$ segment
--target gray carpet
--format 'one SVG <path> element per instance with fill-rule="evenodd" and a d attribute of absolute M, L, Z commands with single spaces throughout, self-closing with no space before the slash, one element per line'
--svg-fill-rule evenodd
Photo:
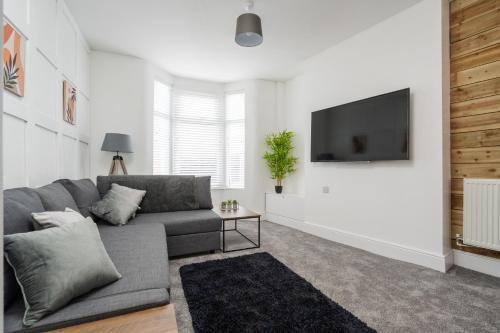
<path fill-rule="evenodd" d="M 500 279 L 458 267 L 453 268 L 445 274 L 419 266 L 389 259 L 300 232 L 296 230 L 272 223 L 263 222 L 261 235 L 262 247 L 258 250 L 251 250 L 224 254 L 220 253 L 175 259 L 170 261 L 172 301 L 175 305 L 178 328 L 181 333 L 193 331 L 188 307 L 184 297 L 178 268 L 186 264 L 242 255 L 259 251 L 267 251 L 328 296 L 379 332 L 500 332 Z M 239 228 L 246 230 L 254 225 L 247 222 L 239 222 Z M 236 246 L 237 239 L 231 236 L 232 240 Z"/>

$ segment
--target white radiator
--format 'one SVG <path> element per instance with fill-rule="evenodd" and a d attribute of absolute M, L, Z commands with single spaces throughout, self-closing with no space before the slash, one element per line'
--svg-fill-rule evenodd
<path fill-rule="evenodd" d="M 464 179 L 464 213 L 463 242 L 467 245 L 471 245 L 494 250 L 500 251 L 500 179 Z"/>

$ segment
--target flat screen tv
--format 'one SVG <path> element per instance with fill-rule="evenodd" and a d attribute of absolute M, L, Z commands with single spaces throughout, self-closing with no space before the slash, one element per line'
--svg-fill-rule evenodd
<path fill-rule="evenodd" d="M 409 160 L 409 130 L 410 108 L 410 90 L 409 88 L 317 111 L 312 112 L 311 129 L 311 162 L 379 161 L 386 160 Z"/>

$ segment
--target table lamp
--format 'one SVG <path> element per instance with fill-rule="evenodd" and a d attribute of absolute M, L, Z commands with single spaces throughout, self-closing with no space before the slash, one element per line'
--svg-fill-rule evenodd
<path fill-rule="evenodd" d="M 116 154 L 113 158 L 109 172 L 109 175 L 114 175 L 118 174 L 119 167 L 121 167 L 123 174 L 127 175 L 128 174 L 123 158 L 118 153 L 133 153 L 131 145 L 131 141 L 130 136 L 126 134 L 112 133 L 106 133 L 101 149 L 103 151 L 116 152 Z"/>

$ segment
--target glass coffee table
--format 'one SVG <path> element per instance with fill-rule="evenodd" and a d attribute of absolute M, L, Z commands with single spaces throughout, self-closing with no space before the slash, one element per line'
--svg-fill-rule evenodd
<path fill-rule="evenodd" d="M 222 220 L 222 249 L 221 249 L 224 253 L 258 248 L 260 247 L 260 229 L 261 215 L 245 208 L 245 207 L 240 206 L 238 210 L 231 210 L 223 211 L 218 208 L 214 208 L 213 211 L 219 215 Z M 234 231 L 243 237 L 252 244 L 255 246 L 228 250 L 226 247 L 226 231 Z M 256 219 L 257 225 L 257 243 L 253 241 L 239 230 L 238 229 L 238 220 L 243 220 Z M 230 229 L 226 229 L 225 225 L 227 221 L 234 221 L 234 228 Z"/>

